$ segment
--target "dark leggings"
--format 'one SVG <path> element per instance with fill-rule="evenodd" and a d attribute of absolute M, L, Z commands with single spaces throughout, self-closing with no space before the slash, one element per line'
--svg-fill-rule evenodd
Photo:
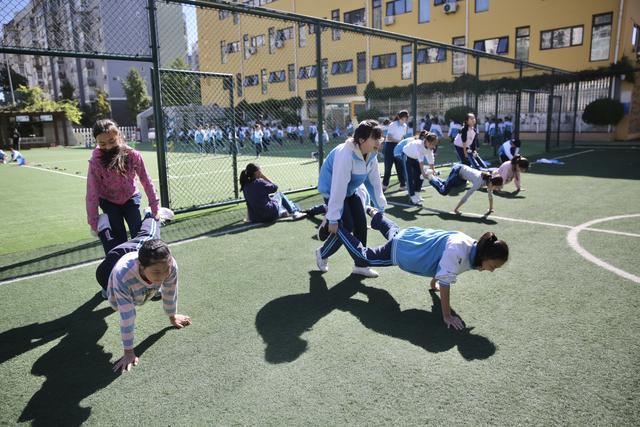
<path fill-rule="evenodd" d="M 420 169 L 420 163 L 415 159 L 406 156 L 406 162 L 405 164 L 407 176 L 408 191 L 410 196 L 414 196 L 416 192 L 420 191 L 422 187 L 422 180 L 420 179 L 422 172 Z"/>
<path fill-rule="evenodd" d="M 96 278 L 101 287 L 106 290 L 111 272 L 116 263 L 127 253 L 138 251 L 144 242 L 148 240 L 160 238 L 160 222 L 148 214 L 141 224 L 141 226 L 136 236 L 132 239 L 115 247 L 108 252 L 105 258 L 97 268 L 96 273 Z M 107 232 L 109 228 L 100 232 L 100 237 L 105 247 L 109 237 Z"/>
<path fill-rule="evenodd" d="M 358 195 L 354 194 L 345 198 L 343 207 L 343 211 L 340 223 L 344 230 L 352 234 L 364 245 L 366 245 L 367 237 L 367 220 L 362 201 Z M 343 244 L 336 234 L 331 234 L 324 243 L 321 249 L 322 258 L 326 259 L 336 252 Z M 356 261 L 356 266 L 364 267 L 367 264 L 361 261 Z M 326 198 L 325 201 L 328 206 L 328 201 Z"/>
<path fill-rule="evenodd" d="M 394 156 L 394 150 L 398 143 L 396 142 L 385 141 L 384 146 L 384 173 L 382 183 L 386 188 L 389 184 L 392 168 L 395 164 L 397 176 L 401 187 L 405 187 L 405 178 L 404 169 L 402 164 L 402 160 Z"/>
<path fill-rule="evenodd" d="M 131 238 L 137 235 L 141 227 L 140 204 L 141 198 L 140 194 L 136 194 L 124 204 L 120 205 L 111 202 L 105 199 L 99 198 L 99 205 L 103 212 L 107 214 L 111 229 L 111 238 L 107 246 L 103 244 L 105 250 L 105 254 L 114 247 L 126 242 L 128 239 L 124 223 L 126 222 L 128 226 Z"/>
<path fill-rule="evenodd" d="M 378 212 L 372 219 L 371 224 L 372 229 L 380 231 L 384 237 L 388 242 L 378 247 L 368 248 L 359 241 L 356 237 L 349 233 L 340 225 L 338 231 L 338 236 L 357 265 L 364 263 L 365 266 L 392 266 L 392 239 L 400 230 L 397 224 L 390 220 L 384 217 L 382 212 Z"/>

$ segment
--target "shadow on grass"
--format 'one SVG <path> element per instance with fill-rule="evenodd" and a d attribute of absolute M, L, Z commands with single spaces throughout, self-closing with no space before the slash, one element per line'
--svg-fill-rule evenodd
<path fill-rule="evenodd" d="M 36 376 L 42 376 L 46 378 L 40 389 L 31 398 L 17 421 L 31 421 L 33 425 L 80 425 L 88 419 L 91 413 L 91 407 L 81 407 L 80 402 L 108 385 L 119 376 L 112 369 L 112 354 L 104 352 L 103 347 L 97 343 L 108 328 L 105 318 L 115 311 L 108 307 L 93 311 L 104 301 L 98 293 L 83 305 L 71 313 L 58 319 L 44 323 L 33 324 L 13 329 L 0 334 L 0 360 L 4 362 L 61 337 L 61 341 L 37 360 L 32 366 L 31 373 Z M 144 339 L 136 348 L 136 354 L 140 356 L 166 333 L 172 327 L 168 327 Z"/>
<path fill-rule="evenodd" d="M 307 350 L 307 341 L 302 338 L 303 334 L 311 329 L 316 323 L 335 309 L 353 314 L 364 326 L 381 334 L 405 340 L 430 352 L 438 353 L 456 347 L 465 360 L 486 359 L 495 353 L 496 347 L 490 340 L 482 336 L 471 333 L 472 328 L 466 328 L 463 332 L 445 329 L 440 309 L 440 300 L 435 292 L 431 292 L 432 312 L 414 309 L 401 311 L 399 305 L 387 291 L 363 285 L 361 276 L 351 275 L 341 282 L 329 289 L 320 272 L 310 272 L 310 293 L 291 295 L 278 298 L 268 303 L 258 312 L 255 322 L 256 328 L 265 343 L 265 360 L 270 363 L 285 363 L 294 361 Z M 368 297 L 368 303 L 352 298 L 359 291 Z"/>
<path fill-rule="evenodd" d="M 410 207 L 415 209 L 410 210 L 404 205 L 393 204 L 384 211 L 388 213 L 396 217 L 406 221 L 411 221 L 420 218 L 424 218 L 432 216 L 437 216 L 443 220 L 448 221 L 475 223 L 490 225 L 496 225 L 496 221 L 487 216 L 468 216 L 463 213 L 459 215 L 452 212 L 448 212 L 437 209 L 425 207 Z"/>

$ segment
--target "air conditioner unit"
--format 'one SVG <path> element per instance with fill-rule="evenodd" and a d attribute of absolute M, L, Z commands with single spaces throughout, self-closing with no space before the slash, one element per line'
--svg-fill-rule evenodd
<path fill-rule="evenodd" d="M 384 20 L 385 25 L 391 25 L 395 23 L 395 16 L 393 15 L 389 16 L 386 16 Z"/>
<path fill-rule="evenodd" d="M 457 0 L 447 0 L 445 4 L 443 9 L 446 14 L 450 14 L 456 12 L 458 8 Z"/>

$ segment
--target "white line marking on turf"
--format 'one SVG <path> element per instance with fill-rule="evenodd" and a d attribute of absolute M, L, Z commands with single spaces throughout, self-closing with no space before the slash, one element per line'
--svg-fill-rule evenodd
<path fill-rule="evenodd" d="M 73 174 L 59 171 L 55 170 L 52 170 L 44 168 L 33 166 L 25 165 L 24 167 L 31 169 L 41 170 L 42 171 L 64 175 L 87 180 L 86 179 L 86 177 L 82 175 Z"/>
<path fill-rule="evenodd" d="M 103 261 L 101 259 L 78 264 L 73 266 L 56 269 L 45 272 L 30 275 L 2 281 L 0 281 L 0 286 L 30 279 L 42 277 L 61 272 L 69 271 L 97 264 Z M 170 247 L 178 246 L 184 244 L 207 239 L 245 230 L 260 226 L 261 224 L 255 223 L 241 226 L 220 232 L 182 240 L 169 244 Z"/>
<path fill-rule="evenodd" d="M 581 231 L 586 229 L 592 225 L 603 222 L 629 218 L 640 217 L 640 214 L 632 214 L 628 215 L 624 215 L 602 218 L 590 221 L 572 228 L 567 235 L 567 240 L 570 247 L 587 260 L 613 273 L 636 283 L 640 283 L 640 277 L 627 272 L 616 267 L 596 257 L 583 248 L 578 241 L 578 236 Z"/>
<path fill-rule="evenodd" d="M 560 159 L 567 158 L 584 154 L 596 151 L 595 149 L 590 149 L 592 150 L 588 150 L 576 153 L 566 155 L 553 158 L 555 160 Z"/>

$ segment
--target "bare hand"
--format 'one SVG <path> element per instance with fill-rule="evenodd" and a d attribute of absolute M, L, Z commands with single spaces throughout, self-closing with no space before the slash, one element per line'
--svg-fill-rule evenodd
<path fill-rule="evenodd" d="M 125 350 L 124 355 L 114 366 L 113 371 L 116 372 L 120 371 L 122 373 L 129 372 L 133 366 L 137 366 L 139 362 L 139 358 L 135 354 L 133 350 L 128 350 L 130 351 Z"/>
<path fill-rule="evenodd" d="M 443 316 L 443 318 L 444 322 L 447 327 L 448 328 L 452 327 L 456 330 L 460 330 L 464 329 L 464 325 L 462 321 L 459 317 L 452 315 L 448 315 L 450 316 Z"/>
<path fill-rule="evenodd" d="M 185 315 L 177 314 L 175 315 L 170 317 L 170 321 L 173 326 L 179 329 L 192 324 L 192 321 L 190 317 Z"/>
<path fill-rule="evenodd" d="M 328 230 L 330 234 L 336 234 L 338 230 L 338 225 L 337 223 L 331 224 L 332 223 L 328 224 Z"/>

